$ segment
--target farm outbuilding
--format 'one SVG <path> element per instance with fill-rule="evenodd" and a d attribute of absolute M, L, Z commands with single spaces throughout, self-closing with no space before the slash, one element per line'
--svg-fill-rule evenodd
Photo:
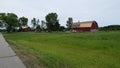
<path fill-rule="evenodd" d="M 31 30 L 32 29 L 28 26 L 21 26 L 22 31 L 25 31 L 26 32 Z"/>
<path fill-rule="evenodd" d="M 98 25 L 96 21 L 87 21 L 85 22 L 81 22 L 73 23 L 71 29 L 72 32 L 97 32 L 98 30 Z"/>

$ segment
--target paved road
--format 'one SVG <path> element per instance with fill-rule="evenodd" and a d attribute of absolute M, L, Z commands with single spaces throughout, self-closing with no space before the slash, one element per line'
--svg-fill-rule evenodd
<path fill-rule="evenodd" d="M 0 68 L 27 68 L 25 66 L 19 58 L 20 57 L 16 56 L 15 52 L 11 49 L 8 43 L 6 42 L 1 33 L 0 34 Z"/>

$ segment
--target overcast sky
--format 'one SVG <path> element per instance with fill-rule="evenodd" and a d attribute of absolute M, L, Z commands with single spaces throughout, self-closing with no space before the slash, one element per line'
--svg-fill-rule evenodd
<path fill-rule="evenodd" d="M 0 0 L 0 13 L 3 12 L 8 12 L 12 13 L 11 12 L 16 14 L 20 17 L 24 16 L 30 19 L 30 20 L 34 17 L 41 19 L 39 20 L 44 20 L 44 18 L 48 13 L 55 12 L 58 14 L 58 18 L 60 22 L 61 25 L 65 25 L 66 23 L 66 19 L 67 21 L 68 17 L 72 17 L 74 21 L 74 22 L 81 21 L 81 22 L 83 21 L 87 21 L 96 20 L 98 22 L 99 26 L 114 25 L 112 24 L 116 25 L 119 24 L 120 26 L 120 0 Z"/>

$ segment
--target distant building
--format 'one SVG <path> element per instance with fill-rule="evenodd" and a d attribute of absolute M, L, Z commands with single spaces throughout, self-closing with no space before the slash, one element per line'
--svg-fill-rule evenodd
<path fill-rule="evenodd" d="M 98 30 L 98 25 L 96 21 L 87 21 L 85 22 L 81 22 L 73 23 L 71 29 L 72 32 L 97 32 Z"/>
<path fill-rule="evenodd" d="M 21 26 L 22 31 L 28 32 L 26 31 L 31 31 L 31 28 L 30 27 L 25 25 L 26 26 Z"/>

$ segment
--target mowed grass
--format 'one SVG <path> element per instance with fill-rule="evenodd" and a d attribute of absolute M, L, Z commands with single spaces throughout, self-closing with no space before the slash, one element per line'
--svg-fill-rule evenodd
<path fill-rule="evenodd" d="M 11 46 L 20 57 L 28 68 L 120 68 L 120 32 L 116 31 L 117 32 L 111 31 L 113 32 L 107 32 L 89 33 L 50 33 L 36 33 L 32 32 L 14 33 L 3 33 L 5 38 L 9 42 Z"/>

